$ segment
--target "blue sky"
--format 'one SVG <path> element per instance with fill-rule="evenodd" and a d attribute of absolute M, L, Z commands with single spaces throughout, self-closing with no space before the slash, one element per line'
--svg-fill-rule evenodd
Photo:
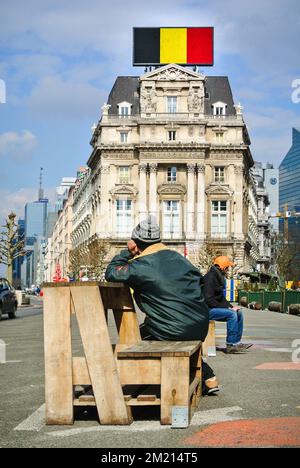
<path fill-rule="evenodd" d="M 122 1 L 82 0 L 0 0 L 0 79 L 5 80 L 7 91 L 6 103 L 0 105 L 0 220 L 11 208 L 21 216 L 25 202 L 36 199 L 39 167 L 43 166 L 46 195 L 53 199 L 54 188 L 63 176 L 74 176 L 78 166 L 86 163 L 91 151 L 89 144 L 92 124 L 100 118 L 100 109 L 118 75 L 140 75 L 144 69 L 131 67 L 133 26 L 198 26 L 213 25 L 215 29 L 215 66 L 202 69 L 205 75 L 229 75 L 235 101 L 242 103 L 252 142 L 252 152 L 255 159 L 278 164 L 291 145 L 292 126 L 300 127 L 300 105 L 291 100 L 293 80 L 300 79 L 299 52 L 300 26 L 300 4 L 298 0 L 238 0 L 187 1 L 183 0 Z"/>

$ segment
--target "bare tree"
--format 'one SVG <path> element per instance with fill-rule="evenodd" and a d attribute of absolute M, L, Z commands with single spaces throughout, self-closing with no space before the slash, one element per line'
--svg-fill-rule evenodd
<path fill-rule="evenodd" d="M 105 260 L 109 248 L 108 244 L 105 240 L 101 239 L 94 239 L 88 246 L 88 267 L 89 277 L 98 281 L 102 279 L 104 274 L 105 266 L 106 265 Z"/>
<path fill-rule="evenodd" d="M 10 283 L 12 283 L 13 277 L 13 264 L 14 260 L 18 258 L 26 255 L 26 251 L 24 249 L 24 239 L 19 240 L 19 233 L 17 224 L 15 222 L 16 214 L 12 212 L 8 216 L 6 223 L 3 227 L 4 229 L 0 234 L 0 263 L 7 265 L 7 278 Z"/>
<path fill-rule="evenodd" d="M 76 280 L 78 280 L 80 275 L 80 271 L 84 268 L 85 268 L 88 262 L 88 254 L 87 249 L 85 244 L 82 245 L 70 251 L 69 256 L 69 271 L 68 275 Z"/>
<path fill-rule="evenodd" d="M 295 279 L 297 275 L 297 265 L 299 266 L 300 247 L 300 243 L 294 242 L 287 242 L 283 234 L 279 234 L 274 237 L 273 244 L 273 259 L 276 272 L 279 278 L 279 284 L 281 288 L 285 288 L 285 282 L 290 279 Z"/>
<path fill-rule="evenodd" d="M 195 257 L 195 263 L 196 267 L 200 270 L 202 274 L 206 274 L 212 265 L 214 260 L 217 256 L 222 255 L 222 253 L 219 248 L 212 243 L 207 242 L 201 245 L 198 250 Z"/>
<path fill-rule="evenodd" d="M 105 265 L 105 259 L 109 248 L 108 244 L 105 240 L 101 239 L 95 239 L 90 243 L 85 243 L 75 249 L 71 250 L 70 255 L 70 271 L 69 275 L 73 277 L 77 280 L 79 279 L 81 270 L 85 270 L 89 279 L 93 279 L 98 281 L 102 279 L 104 273 Z"/>

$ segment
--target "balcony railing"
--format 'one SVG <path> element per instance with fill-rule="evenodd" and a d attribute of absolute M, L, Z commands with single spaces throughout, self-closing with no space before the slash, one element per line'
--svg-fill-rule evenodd
<path fill-rule="evenodd" d="M 145 119 L 149 120 L 153 119 L 158 120 L 211 120 L 221 122 L 219 121 L 230 120 L 232 121 L 237 120 L 241 120 L 241 115 L 219 115 L 205 114 L 183 113 L 179 112 L 175 113 L 160 113 L 156 112 L 156 113 L 147 114 L 147 113 L 140 114 L 126 115 L 110 114 L 104 117 L 110 121 L 116 120 L 123 121 L 127 121 L 141 119 Z"/>
<path fill-rule="evenodd" d="M 234 239 L 232 234 L 226 233 L 211 233 L 206 237 L 208 237 L 210 241 L 233 241 Z"/>

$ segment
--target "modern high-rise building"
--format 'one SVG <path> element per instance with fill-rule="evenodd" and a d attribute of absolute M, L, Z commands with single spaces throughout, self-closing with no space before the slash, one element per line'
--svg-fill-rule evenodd
<path fill-rule="evenodd" d="M 36 262 L 34 257 L 35 245 L 38 238 L 46 236 L 46 225 L 49 202 L 47 198 L 44 198 L 44 194 L 41 183 L 41 178 L 40 180 L 40 185 L 38 193 L 38 201 L 30 202 L 25 205 L 25 245 L 26 255 L 21 270 L 21 280 L 22 286 L 31 287 L 35 282 L 35 266 Z"/>
<path fill-rule="evenodd" d="M 56 189 L 56 191 L 55 212 L 57 213 L 62 210 L 64 202 L 68 197 L 69 192 L 70 188 L 75 186 L 76 181 L 76 177 L 63 177 L 60 184 Z"/>
<path fill-rule="evenodd" d="M 17 258 L 16 258 L 13 263 L 13 285 L 16 289 L 21 287 L 21 269 L 24 258 L 25 257 L 21 256 Z M 17 242 L 24 240 L 25 236 L 25 220 L 23 219 L 19 219 L 17 225 L 18 223 L 18 231 Z"/>
<path fill-rule="evenodd" d="M 53 211 L 49 211 L 47 216 L 46 227 L 45 238 L 47 239 L 51 237 L 53 232 L 54 227 L 58 216 L 58 213 Z"/>
<path fill-rule="evenodd" d="M 47 214 L 48 204 L 48 200 L 46 200 L 41 202 L 39 201 L 28 203 L 25 206 L 25 235 L 26 239 L 36 238 L 39 236 L 44 236 L 45 234 Z"/>
<path fill-rule="evenodd" d="M 292 146 L 284 158 L 279 167 L 279 206 L 281 212 L 290 212 L 290 217 L 288 221 L 289 227 L 289 239 L 300 242 L 300 217 L 295 215 L 300 212 L 300 136 L 300 130 L 293 127 L 292 136 Z"/>

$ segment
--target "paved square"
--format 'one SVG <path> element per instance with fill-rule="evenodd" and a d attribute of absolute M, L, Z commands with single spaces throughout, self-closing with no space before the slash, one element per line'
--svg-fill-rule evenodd
<path fill-rule="evenodd" d="M 7 362 L 0 365 L 0 447 L 138 447 L 149 448 L 223 446 L 300 446 L 300 380 L 299 365 L 291 362 L 293 340 L 300 338 L 300 317 L 264 311 L 245 310 L 245 334 L 255 345 L 246 355 L 227 355 L 218 350 L 216 357 L 208 358 L 220 381 L 222 389 L 218 396 L 202 398 L 189 428 L 180 430 L 160 425 L 158 409 L 145 408 L 137 414 L 132 426 L 99 426 L 95 408 L 76 410 L 76 420 L 74 426 L 44 426 L 43 320 L 41 303 L 38 299 L 35 307 L 19 310 L 17 319 L 12 321 L 4 319 L 0 322 L 0 339 L 5 341 Z M 226 324 L 220 322 L 217 326 L 217 343 L 220 350 L 225 346 Z M 74 325 L 73 336 L 73 346 L 78 357 L 82 354 L 79 336 Z M 110 323 L 110 332 L 114 337 L 114 327 Z"/>

